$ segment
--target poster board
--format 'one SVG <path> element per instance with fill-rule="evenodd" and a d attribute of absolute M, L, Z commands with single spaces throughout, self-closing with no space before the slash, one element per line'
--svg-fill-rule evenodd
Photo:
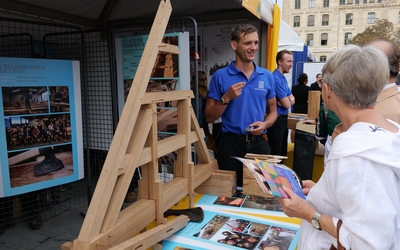
<path fill-rule="evenodd" d="M 168 43 L 179 46 L 180 55 L 172 55 L 172 60 L 177 63 L 174 65 L 169 65 L 174 68 L 172 75 L 159 71 L 168 65 L 163 64 L 158 68 L 157 63 L 166 60 L 159 56 L 154 66 L 149 85 L 149 91 L 158 91 L 163 89 L 167 91 L 174 90 L 190 90 L 190 62 L 189 49 L 190 45 L 189 36 L 189 32 L 176 32 L 172 33 L 166 33 L 164 36 L 164 43 Z M 144 48 L 148 39 L 148 35 L 136 35 L 138 36 L 133 36 L 117 38 L 115 42 L 116 46 L 117 81 L 118 87 L 118 100 L 119 114 L 121 114 L 123 108 L 133 80 L 141 59 Z"/>
<path fill-rule="evenodd" d="M 80 75 L 80 66 L 78 61 L 40 59 L 10 58 L 0 57 L 0 83 L 1 97 L 0 116 L 3 122 L 0 123 L 0 130 L 2 135 L 0 141 L 1 156 L 0 165 L 0 197 L 16 195 L 75 181 L 84 178 L 81 102 Z"/>
<path fill-rule="evenodd" d="M 164 249 L 254 249 L 278 249 L 293 250 L 297 247 L 300 230 L 300 219 L 287 217 L 283 212 L 277 200 L 254 196 L 245 196 L 240 190 L 232 197 L 221 197 L 210 195 L 198 195 L 195 207 L 202 207 L 204 211 L 204 219 L 201 223 L 194 222 L 190 222 L 187 226 L 166 239 L 162 243 Z M 180 201 L 175 209 L 185 203 L 185 199 Z"/>

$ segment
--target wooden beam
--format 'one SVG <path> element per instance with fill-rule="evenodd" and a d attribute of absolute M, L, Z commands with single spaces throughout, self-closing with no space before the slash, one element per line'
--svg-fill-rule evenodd
<path fill-rule="evenodd" d="M 172 9 L 170 1 L 161 1 L 144 50 L 134 79 L 132 83 L 131 90 L 128 96 L 123 110 L 106 159 L 103 168 L 99 181 L 94 193 L 86 216 L 81 229 L 78 239 L 83 242 L 89 242 L 99 235 L 103 226 L 103 222 L 106 215 L 108 206 L 104 206 L 104 204 L 109 204 L 113 193 L 113 187 L 117 180 L 118 172 L 116 171 L 123 158 L 131 138 L 141 105 L 141 101 L 146 90 L 147 84 L 142 84 L 150 79 L 152 68 L 158 53 L 158 44 L 162 41 Z"/>
<path fill-rule="evenodd" d="M 188 217 L 184 215 L 180 215 L 164 224 L 151 229 L 135 237 L 115 246 L 116 247 L 109 248 L 109 250 L 145 250 L 173 234 L 187 225 L 189 221 Z"/>

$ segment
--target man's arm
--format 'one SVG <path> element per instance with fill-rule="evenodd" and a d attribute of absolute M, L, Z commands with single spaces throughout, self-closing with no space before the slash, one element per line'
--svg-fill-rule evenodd
<path fill-rule="evenodd" d="M 228 105 L 224 105 L 215 100 L 211 98 L 207 97 L 206 101 L 205 112 L 205 117 L 206 121 L 210 123 L 216 120 L 221 117 L 227 106 Z"/>
<path fill-rule="evenodd" d="M 276 97 L 267 100 L 267 114 L 264 121 L 266 125 L 265 129 L 266 129 L 272 126 L 275 122 L 277 118 Z"/>
<path fill-rule="evenodd" d="M 281 105 L 283 107 L 287 109 L 288 109 L 295 103 L 295 99 L 293 95 L 291 93 L 291 95 L 284 97 L 279 100 L 279 102 Z"/>
<path fill-rule="evenodd" d="M 237 98 L 241 93 L 242 89 L 245 84 L 244 82 L 239 82 L 237 83 L 232 85 L 225 94 L 221 97 L 224 101 L 227 104 L 222 104 L 218 101 L 208 97 L 206 101 L 205 114 L 205 118 L 207 122 L 212 122 L 216 120 L 221 117 L 226 108 L 228 103 L 233 100 Z"/>

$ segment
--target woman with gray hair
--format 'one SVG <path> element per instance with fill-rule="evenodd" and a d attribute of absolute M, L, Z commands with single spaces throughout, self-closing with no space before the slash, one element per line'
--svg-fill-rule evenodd
<path fill-rule="evenodd" d="M 299 250 L 328 249 L 332 246 L 338 248 L 342 246 L 346 249 L 400 249 L 400 125 L 386 118 L 377 112 L 374 108 L 378 95 L 386 84 L 389 76 L 387 57 L 379 50 L 371 46 L 359 47 L 355 45 L 349 45 L 334 53 L 324 66 L 322 70 L 323 79 L 322 96 L 329 108 L 337 114 L 340 119 L 343 132 L 335 138 L 328 158 L 326 167 L 319 181 L 315 183 L 309 180 L 303 182 L 304 186 L 303 191 L 307 196 L 306 200 L 302 199 L 291 190 L 284 187 L 290 199 L 278 198 L 283 210 L 288 216 L 303 218 L 300 229 Z"/>

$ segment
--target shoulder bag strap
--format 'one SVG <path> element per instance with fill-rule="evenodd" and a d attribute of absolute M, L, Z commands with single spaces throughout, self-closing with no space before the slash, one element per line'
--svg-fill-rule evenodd
<path fill-rule="evenodd" d="M 330 250 L 345 250 L 345 249 L 341 244 L 339 240 L 339 231 L 342 224 L 342 220 L 340 219 L 337 224 L 337 248 L 332 244 L 330 248 Z"/>

